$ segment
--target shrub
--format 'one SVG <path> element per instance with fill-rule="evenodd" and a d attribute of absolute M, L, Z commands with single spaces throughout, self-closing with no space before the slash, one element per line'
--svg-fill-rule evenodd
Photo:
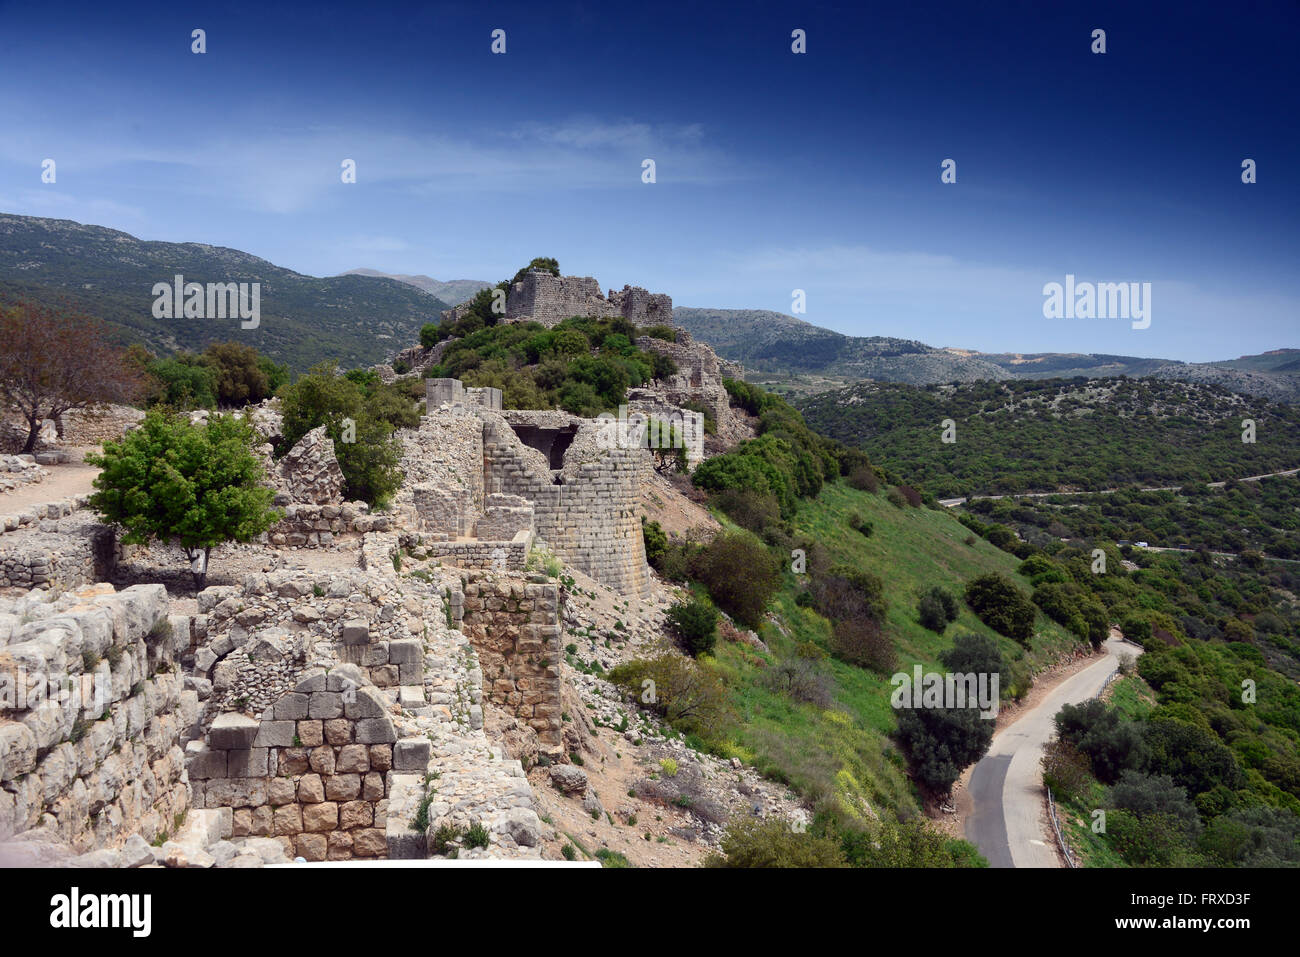
<path fill-rule="evenodd" d="M 886 496 L 887 501 L 896 507 L 901 508 L 907 507 L 908 503 L 907 499 L 899 489 L 896 487 L 890 489 Z"/>
<path fill-rule="evenodd" d="M 714 500 L 720 509 L 740 526 L 754 533 L 760 533 L 768 527 L 781 525 L 780 504 L 774 495 L 749 489 L 725 489 L 714 494 Z"/>
<path fill-rule="evenodd" d="M 874 533 L 874 528 L 871 522 L 866 520 L 859 514 L 855 513 L 850 518 L 849 523 L 850 527 L 862 534 L 866 537 L 870 537 Z"/>
<path fill-rule="evenodd" d="M 761 868 L 840 868 L 848 866 L 842 849 L 835 840 L 808 832 L 795 832 L 788 822 L 780 819 L 758 820 L 749 819 L 735 822 L 728 827 L 720 845 L 721 853 L 708 855 L 704 863 L 706 867 Z"/>
<path fill-rule="evenodd" d="M 916 489 L 909 485 L 901 485 L 896 488 L 910 507 L 920 507 L 922 503 L 922 497 L 920 492 Z"/>
<path fill-rule="evenodd" d="M 678 602 L 667 611 L 667 618 L 687 649 L 694 657 L 711 652 L 715 646 L 718 617 L 718 611 L 706 598 L 693 594 L 687 602 Z"/>
<path fill-rule="evenodd" d="M 923 595 L 918 602 L 918 616 L 921 624 L 929 630 L 942 634 L 950 622 L 956 619 L 958 612 L 956 600 L 951 594 L 936 585 Z"/>
<path fill-rule="evenodd" d="M 781 585 L 781 568 L 779 560 L 760 542 L 748 533 L 723 532 L 717 535 L 696 557 L 691 566 L 695 578 L 705 586 L 716 603 L 738 621 L 753 629 L 759 626 L 770 600 Z"/>
<path fill-rule="evenodd" d="M 1141 769 L 1146 763 L 1147 749 L 1140 726 L 1134 722 L 1126 720 L 1099 700 L 1093 699 L 1077 705 L 1064 705 L 1054 719 L 1059 738 L 1075 747 L 1088 758 L 1094 774 L 1102 783 L 1111 784 L 1118 780 L 1123 771 Z"/>
<path fill-rule="evenodd" d="M 893 672 L 897 666 L 897 656 L 892 642 L 885 633 L 879 621 L 860 616 L 835 621 L 832 630 L 832 645 L 836 657 L 850 664 L 887 674 Z"/>
<path fill-rule="evenodd" d="M 666 652 L 654 658 L 632 660 L 616 667 L 607 674 L 610 681 L 633 692 L 641 703 L 653 709 L 677 729 L 684 732 L 697 731 L 715 734 L 729 719 L 727 690 L 714 670 L 674 652 Z"/>
<path fill-rule="evenodd" d="M 642 527 L 646 558 L 653 567 L 658 568 L 664 554 L 668 548 L 668 537 L 657 521 L 648 521 L 642 516 Z"/>
<path fill-rule="evenodd" d="M 1009 579 L 999 573 L 990 573 L 971 580 L 966 587 L 965 596 L 968 605 L 983 622 L 999 633 L 1025 644 L 1032 638 L 1035 615 L 1035 607 L 1016 587 Z"/>
<path fill-rule="evenodd" d="M 963 769 L 984 755 L 992 739 L 995 722 L 982 717 L 979 709 L 974 707 L 950 708 L 899 708 L 897 736 L 911 762 L 914 778 L 937 795 L 947 794 Z"/>
<path fill-rule="evenodd" d="M 1046 746 L 1042 762 L 1044 783 L 1059 801 L 1073 801 L 1086 796 L 1092 778 L 1090 765 L 1086 755 L 1065 741 L 1054 739 Z"/>
<path fill-rule="evenodd" d="M 833 703 L 834 681 L 820 661 L 809 657 L 797 656 L 782 660 L 765 672 L 762 679 L 765 686 L 800 702 L 811 704 L 820 709 L 829 708 Z"/>
<path fill-rule="evenodd" d="M 879 490 L 879 481 L 874 468 L 869 465 L 858 465 L 847 475 L 847 481 L 850 486 L 859 490 L 874 493 Z"/>

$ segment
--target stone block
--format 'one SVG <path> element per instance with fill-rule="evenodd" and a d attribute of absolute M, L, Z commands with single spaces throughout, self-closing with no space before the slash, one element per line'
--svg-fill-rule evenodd
<path fill-rule="evenodd" d="M 359 799 L 361 792 L 361 776 L 357 774 L 337 774 L 325 778 L 325 794 L 328 801 L 349 801 Z"/>
<path fill-rule="evenodd" d="M 393 771 L 413 771 L 424 772 L 427 768 L 431 755 L 431 741 L 426 737 L 407 737 L 395 742 L 393 752 Z"/>
<path fill-rule="evenodd" d="M 319 720 L 299 720 L 297 724 L 297 736 L 300 745 L 308 748 L 321 746 L 324 742 L 323 723 Z"/>
<path fill-rule="evenodd" d="M 244 750 L 234 750 L 227 752 L 228 777 L 239 778 L 267 777 L 268 772 L 268 749 L 263 747 Z"/>
<path fill-rule="evenodd" d="M 342 696 L 339 692 L 322 691 L 314 693 L 310 696 L 309 717 L 313 719 L 334 719 L 342 716 L 344 712 Z"/>
<path fill-rule="evenodd" d="M 327 743 L 335 747 L 347 745 L 352 741 L 353 733 L 353 722 L 344 718 L 337 718 L 324 722 L 324 738 Z"/>
<path fill-rule="evenodd" d="M 254 741 L 258 733 L 260 724 L 256 719 L 234 712 L 227 712 L 218 716 L 212 724 L 208 736 L 209 745 L 214 749 L 227 750 L 246 750 L 254 746 Z"/>
<path fill-rule="evenodd" d="M 322 833 L 301 833 L 296 836 L 294 847 L 297 855 L 310 862 L 326 861 L 328 852 L 328 843 L 326 835 Z"/>
<path fill-rule="evenodd" d="M 391 721 L 386 718 L 369 718 L 356 721 L 355 736 L 357 742 L 367 744 L 393 743 L 397 741 L 395 732 Z"/>
<path fill-rule="evenodd" d="M 278 720 L 300 720 L 308 717 L 308 711 L 309 695 L 292 692 L 279 699 L 275 704 L 273 710 L 273 717 Z"/>
<path fill-rule="evenodd" d="M 331 802 L 303 805 L 303 830 L 310 832 L 327 832 L 338 828 L 338 804 Z"/>
<path fill-rule="evenodd" d="M 296 722 L 292 720 L 272 720 L 261 722 L 251 745 L 258 748 L 266 748 L 270 747 L 283 748 L 295 747 L 299 742 L 295 742 L 296 730 Z"/>
<path fill-rule="evenodd" d="M 369 752 L 366 745 L 356 744 L 349 744 L 340 748 L 336 761 L 336 773 L 364 773 L 370 770 Z"/>
<path fill-rule="evenodd" d="M 368 643 L 370 635 L 369 624 L 363 619 L 355 618 L 344 621 L 342 631 L 342 643 L 346 645 L 359 645 Z"/>
<path fill-rule="evenodd" d="M 325 798 L 323 779 L 319 774 L 304 774 L 299 781 L 297 791 L 297 800 L 304 804 L 321 803 Z"/>

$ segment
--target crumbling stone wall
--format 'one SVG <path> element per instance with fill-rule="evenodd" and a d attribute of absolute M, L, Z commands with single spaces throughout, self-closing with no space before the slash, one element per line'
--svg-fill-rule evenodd
<path fill-rule="evenodd" d="M 205 742 L 193 741 L 185 753 L 196 808 L 233 808 L 232 836 L 268 836 L 279 838 L 291 852 L 310 861 L 387 857 L 386 821 L 389 771 L 425 771 L 431 754 L 428 738 L 398 740 L 387 702 L 375 688 L 359 683 L 360 671 L 342 669 L 305 678 L 256 719 L 237 713 L 225 713 L 212 725 Z"/>
<path fill-rule="evenodd" d="M 477 651 L 488 699 L 500 705 L 536 731 L 542 752 L 555 757 L 563 752 L 560 675 L 562 619 L 560 587 L 553 582 L 471 571 L 463 579 L 460 627 Z"/>
<path fill-rule="evenodd" d="M 40 592 L 0 603 L 0 841 L 39 826 L 51 830 L 78 851 L 117 846 L 135 833 L 150 841 L 174 828 L 190 807 L 181 744 L 199 709 L 196 693 L 185 689 L 177 667 L 177 654 L 189 641 L 188 618 L 168 615 L 168 598 L 162 585 L 137 585 L 119 592 L 101 583 L 53 598 Z M 56 690 L 33 700 L 33 689 Z"/>
<path fill-rule="evenodd" d="M 345 502 L 340 504 L 323 504 L 297 503 L 280 506 L 282 519 L 265 533 L 265 538 L 271 545 L 308 548 L 332 545 L 337 536 L 345 534 L 362 534 L 373 531 L 387 531 L 394 522 L 389 515 L 371 513 L 365 502 Z"/>
<path fill-rule="evenodd" d="M 418 529 L 438 537 L 458 538 L 469 535 L 475 526 L 478 509 L 474 502 L 472 489 L 462 486 L 449 487 L 431 484 L 413 486 L 411 491 Z"/>
<path fill-rule="evenodd" d="M 705 344 L 695 342 L 686 330 L 678 330 L 676 343 L 653 337 L 637 337 L 636 344 L 640 350 L 669 356 L 677 366 L 678 372 L 657 384 L 657 389 L 668 401 L 680 405 L 687 402 L 698 402 L 707 405 L 721 432 L 729 423 L 730 413 L 730 400 L 723 384 L 723 368 L 718 356 Z"/>
<path fill-rule="evenodd" d="M 111 578 L 120 553 L 113 528 L 101 525 L 88 511 L 77 511 L 72 500 L 45 505 L 18 515 L 0 517 L 6 530 L 12 523 L 15 527 L 0 539 L 0 587 L 28 588 L 54 586 L 59 590 L 78 587 Z"/>
<path fill-rule="evenodd" d="M 495 493 L 486 497 L 482 518 L 478 520 L 476 532 L 478 539 L 488 541 L 512 541 L 519 532 L 532 532 L 534 528 L 534 508 L 531 502 L 520 496 Z"/>
<path fill-rule="evenodd" d="M 524 446 L 504 419 L 487 418 L 485 426 L 486 489 L 520 496 L 533 502 L 535 531 L 558 556 L 592 577 L 625 594 L 646 595 L 651 585 L 637 509 L 641 482 L 650 466 L 649 454 L 642 448 L 601 448 L 599 421 L 574 419 L 581 424 L 558 476 L 553 476 L 541 454 Z M 521 413 L 510 413 L 513 421 L 532 421 L 537 417 Z"/>
<path fill-rule="evenodd" d="M 276 485 L 289 496 L 290 501 L 317 504 L 328 504 L 342 501 L 345 481 L 335 453 L 334 441 L 327 435 L 324 425 L 306 433 L 281 459 L 276 468 Z"/>
<path fill-rule="evenodd" d="M 608 299 L 617 312 L 639 326 L 662 325 L 674 325 L 672 299 L 667 294 L 653 294 L 642 288 L 625 285 L 621 291 L 609 290 Z"/>
<path fill-rule="evenodd" d="M 574 316 L 605 318 L 621 315 L 640 325 L 673 324 L 671 298 L 663 294 L 653 294 L 639 287 L 624 286 L 620 291 L 610 290 L 608 299 L 603 295 L 598 282 L 593 277 L 555 276 L 549 272 L 533 270 L 527 273 L 508 290 L 506 305 L 506 321 L 534 321 L 549 327 Z"/>

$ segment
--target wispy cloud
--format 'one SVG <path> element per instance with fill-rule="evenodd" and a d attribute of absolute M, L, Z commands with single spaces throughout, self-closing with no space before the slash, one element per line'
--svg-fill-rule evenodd
<path fill-rule="evenodd" d="M 546 123 L 531 121 L 498 129 L 488 126 L 461 134 L 407 134 L 362 127 L 312 126 L 290 129 L 244 120 L 237 124 L 209 124 L 216 131 L 199 142 L 162 142 L 124 134 L 120 125 L 83 124 L 48 127 L 44 120 L 25 123 L 20 116 L 0 141 L 0 160 L 39 173 L 40 160 L 52 156 L 64 172 L 135 180 L 142 188 L 217 197 L 254 211 L 289 214 L 347 197 L 340 175 L 343 160 L 355 160 L 358 189 L 377 186 L 427 196 L 443 193 L 581 190 L 640 186 L 641 159 L 655 158 L 661 183 L 710 184 L 753 175 L 752 167 L 709 144 L 700 125 L 659 126 L 627 120 L 605 122 L 589 117 Z"/>

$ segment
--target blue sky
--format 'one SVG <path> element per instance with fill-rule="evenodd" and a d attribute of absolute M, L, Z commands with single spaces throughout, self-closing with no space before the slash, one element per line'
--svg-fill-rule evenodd
<path fill-rule="evenodd" d="M 806 290 L 808 321 L 850 334 L 898 336 L 989 351 L 1076 351 L 1158 356 L 1200 361 L 1300 344 L 1300 127 L 1296 122 L 1299 9 L 1292 3 L 1204 6 L 1192 3 L 802 4 L 345 4 L 41 5 L 0 1 L 0 211 L 65 218 L 118 228 L 143 238 L 237 247 L 308 275 L 330 275 L 355 266 L 497 281 L 537 254 L 558 257 L 565 272 L 670 293 L 676 304 L 791 311 L 792 289 Z M 1044 319 L 1042 286 L 1069 273 L 1083 280 L 1151 282 L 1152 325 L 1136 331 L 1126 320 Z M 207 30 L 207 54 L 190 53 L 190 31 Z M 790 52 L 792 29 L 807 30 L 807 55 Z M 42 159 L 57 160 L 57 184 L 40 183 Z M 1257 160 L 1258 183 L 1241 183 L 1241 160 Z M 1092 29 L 1106 29 L 1107 53 L 1090 53 Z M 957 183 L 940 183 L 940 163 L 956 159 Z M 489 52 L 494 28 L 506 30 L 506 55 Z M 342 159 L 357 161 L 357 183 L 340 182 Z M 641 183 L 642 159 L 656 160 L 657 183 Z"/>

